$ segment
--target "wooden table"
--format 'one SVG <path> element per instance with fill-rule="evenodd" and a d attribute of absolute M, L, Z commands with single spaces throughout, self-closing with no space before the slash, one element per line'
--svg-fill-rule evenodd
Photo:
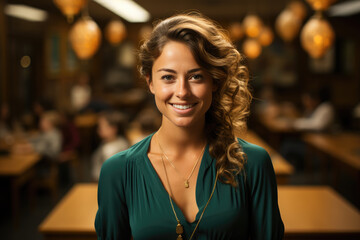
<path fill-rule="evenodd" d="M 337 186 L 337 180 L 338 172 L 339 168 L 347 170 L 347 172 L 354 175 L 356 179 L 357 186 L 355 189 L 356 196 L 359 207 L 360 205 L 360 134 L 351 133 L 343 132 L 344 133 L 330 134 L 314 133 L 304 134 L 303 139 L 307 144 L 311 152 L 315 152 L 322 153 L 321 159 L 324 159 L 323 155 L 329 159 L 327 160 L 336 160 L 332 162 L 334 164 L 333 168 L 334 172 L 333 180 L 333 184 Z"/>
<path fill-rule="evenodd" d="M 10 154 L 6 156 L 0 156 L 0 177 L 5 178 L 10 180 L 11 188 L 12 211 L 12 215 L 14 223 L 16 224 L 18 220 L 19 210 L 19 190 L 21 186 L 34 176 L 34 167 L 36 163 L 40 160 L 40 156 L 37 154 L 15 155 Z"/>
<path fill-rule="evenodd" d="M 308 134 L 304 134 L 303 139 L 306 143 L 315 148 L 327 154 L 350 167 L 360 171 L 360 134 L 350 133 L 327 134 L 315 133 L 310 133 Z"/>
<path fill-rule="evenodd" d="M 285 227 L 285 239 L 360 239 L 360 214 L 358 210 L 329 187 L 319 186 L 279 186 L 278 191 L 278 199 L 280 210 Z"/>
<path fill-rule="evenodd" d="M 285 225 L 285 239 L 359 239 L 360 235 L 360 212 L 329 187 L 285 186 L 278 187 L 279 206 L 283 221 Z M 86 240 L 96 239 L 96 235 L 94 227 L 94 221 L 97 209 L 97 184 L 78 184 L 70 190 L 70 191 L 40 225 L 39 230 L 43 235 L 46 240 L 73 240 L 77 239 Z"/>
<path fill-rule="evenodd" d="M 45 240 L 70 240 L 77 239 L 86 240 L 97 239 L 94 227 L 94 222 L 97 209 L 97 184 L 78 184 L 73 187 L 40 225 L 39 230 L 44 236 Z"/>
<path fill-rule="evenodd" d="M 278 153 L 264 141 L 254 132 L 250 130 L 249 129 L 246 133 L 241 135 L 241 138 L 244 139 L 244 140 L 262 147 L 268 152 L 272 160 L 272 161 L 277 179 L 277 183 L 280 184 L 284 184 L 288 182 L 288 179 L 290 175 L 294 173 L 294 167 L 287 161 Z"/>

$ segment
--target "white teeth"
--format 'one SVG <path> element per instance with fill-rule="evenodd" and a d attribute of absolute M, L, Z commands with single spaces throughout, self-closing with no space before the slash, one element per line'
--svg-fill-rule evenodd
<path fill-rule="evenodd" d="M 194 106 L 194 104 L 184 105 L 171 104 L 175 107 L 175 108 L 183 110 L 188 109 Z"/>

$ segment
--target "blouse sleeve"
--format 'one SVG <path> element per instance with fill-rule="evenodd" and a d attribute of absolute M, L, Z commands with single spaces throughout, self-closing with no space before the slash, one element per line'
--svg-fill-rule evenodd
<path fill-rule="evenodd" d="M 126 201 L 125 187 L 126 171 L 126 160 L 121 158 L 121 154 L 116 154 L 104 163 L 101 170 L 98 188 L 98 209 L 95 221 L 95 228 L 99 240 L 131 240 L 131 234 L 128 211 Z"/>
<path fill-rule="evenodd" d="M 278 205 L 277 190 L 276 180 L 274 171 L 271 160 L 267 152 L 263 148 L 253 145 L 255 146 L 248 155 L 248 161 L 247 180 L 249 185 L 250 199 L 250 203 L 251 239 L 282 239 L 284 234 L 284 226 L 281 217 Z"/>

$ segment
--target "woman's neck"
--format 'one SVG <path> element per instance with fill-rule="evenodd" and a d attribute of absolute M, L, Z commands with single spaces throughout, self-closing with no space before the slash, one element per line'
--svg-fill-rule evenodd
<path fill-rule="evenodd" d="M 167 149 L 174 153 L 174 155 L 178 155 L 183 153 L 184 151 L 197 149 L 198 148 L 202 148 L 206 142 L 206 140 L 204 128 L 204 124 L 200 124 L 203 126 L 187 127 L 178 127 L 171 124 L 166 124 L 164 121 L 156 135 L 156 140 L 159 141 L 163 148 Z"/>

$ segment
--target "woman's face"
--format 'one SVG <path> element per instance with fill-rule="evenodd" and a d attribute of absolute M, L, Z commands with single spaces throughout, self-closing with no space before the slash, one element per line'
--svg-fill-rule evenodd
<path fill-rule="evenodd" d="M 171 123 L 179 127 L 201 126 L 205 121 L 205 115 L 211 104 L 213 91 L 215 90 L 211 76 L 201 68 L 195 60 L 190 50 L 185 44 L 174 41 L 169 41 L 164 47 L 160 56 L 154 62 L 152 70 L 152 77 L 151 81 L 148 80 L 150 91 L 154 94 L 157 107 L 163 116 L 163 124 Z"/>

